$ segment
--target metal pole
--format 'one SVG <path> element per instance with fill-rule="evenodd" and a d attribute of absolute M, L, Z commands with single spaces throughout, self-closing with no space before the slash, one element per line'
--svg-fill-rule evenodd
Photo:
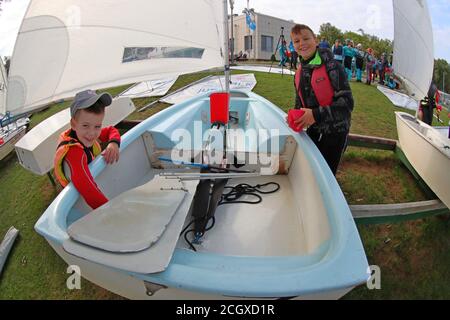
<path fill-rule="evenodd" d="M 257 58 L 257 49 L 256 28 L 255 30 L 251 30 L 252 38 L 252 43 L 254 40 L 254 45 L 252 45 L 254 56 L 254 60 L 258 59 Z M 255 16 L 255 22 L 256 20 L 256 16 L 254 15 L 254 18 Z M 254 13 L 254 9 L 252 12 Z"/>
<path fill-rule="evenodd" d="M 231 53 L 230 63 L 233 64 L 234 60 L 234 32 L 233 27 L 234 29 L 233 14 L 234 4 L 234 0 L 230 0 L 231 16 L 231 41 L 230 45 Z"/>
<path fill-rule="evenodd" d="M 224 60 L 225 82 L 225 91 L 229 93 L 230 81 L 230 75 L 229 54 L 229 42 L 228 21 L 228 0 L 223 0 L 224 20 L 224 49 L 223 47 L 224 53 Z"/>

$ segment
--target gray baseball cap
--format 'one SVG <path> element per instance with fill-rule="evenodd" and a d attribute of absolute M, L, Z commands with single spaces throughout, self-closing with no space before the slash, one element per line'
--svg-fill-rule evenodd
<path fill-rule="evenodd" d="M 111 105 L 112 101 L 112 96 L 108 93 L 104 93 L 98 94 L 93 90 L 86 90 L 76 94 L 75 98 L 70 107 L 71 117 L 73 118 L 78 110 L 85 109 L 90 107 L 94 105 L 99 100 L 103 103 L 105 107 Z"/>

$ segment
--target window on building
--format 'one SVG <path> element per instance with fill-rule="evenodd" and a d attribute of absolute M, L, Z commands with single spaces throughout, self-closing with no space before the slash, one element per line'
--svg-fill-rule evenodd
<path fill-rule="evenodd" d="M 123 55 L 123 63 L 127 63 L 135 61 L 144 60 L 154 59 L 173 58 L 192 58 L 201 59 L 205 50 L 206 49 L 201 48 L 189 47 L 125 47 Z"/>
<path fill-rule="evenodd" d="M 261 38 L 261 51 L 266 52 L 273 52 L 273 37 L 271 36 L 266 36 L 262 35 Z"/>
<path fill-rule="evenodd" d="M 250 34 L 249 36 L 245 36 L 245 49 L 243 50 L 249 50 L 253 49 L 252 46 L 252 37 Z"/>

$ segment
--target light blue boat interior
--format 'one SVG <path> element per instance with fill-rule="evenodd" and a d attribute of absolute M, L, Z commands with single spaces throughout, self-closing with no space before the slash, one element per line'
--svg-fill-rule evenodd
<path fill-rule="evenodd" d="M 286 114 L 269 101 L 255 94 L 234 91 L 230 103 L 230 113 L 235 116 L 230 122 L 233 127 L 244 129 L 279 129 L 278 134 L 271 137 L 278 140 L 279 149 L 272 150 L 270 138 L 255 141 L 246 138 L 246 152 L 282 154 L 289 139 L 294 139 L 297 146 L 297 153 L 301 153 L 303 167 L 289 168 L 301 172 L 297 179 L 310 179 L 315 199 L 306 198 L 301 201 L 309 208 L 310 221 L 314 221 L 314 208 L 326 215 L 326 225 L 313 222 L 300 232 L 307 234 L 307 245 L 304 253 L 273 254 L 273 249 L 269 255 L 234 252 L 207 250 L 191 251 L 180 239 L 170 263 L 164 272 L 149 274 L 115 270 L 143 281 L 200 293 L 239 297 L 290 297 L 350 288 L 366 282 L 368 278 L 368 262 L 356 227 L 347 203 L 337 182 L 317 148 L 305 133 L 296 134 L 285 123 Z M 209 95 L 202 95 L 165 109 L 139 124 L 124 135 L 121 146 L 121 161 L 114 166 L 106 166 L 102 158 L 95 160 L 90 167 L 100 187 L 110 199 L 130 189 L 143 184 L 152 179 L 158 170 L 170 168 L 171 164 L 157 160 L 162 156 L 169 156 L 169 151 L 181 143 L 173 137 L 178 129 L 186 130 L 195 138 L 196 130 L 207 131 L 211 125 L 209 119 Z M 68 239 L 67 227 L 90 211 L 72 184 L 61 192 L 36 223 L 35 229 L 55 247 L 61 247 L 64 241 Z M 182 143 L 190 144 L 192 150 L 201 150 L 204 138 Z M 226 223 L 222 210 L 219 206 L 216 224 Z M 329 236 L 317 239 L 317 232 L 326 229 Z M 199 163 L 202 157 L 194 152 L 192 160 Z M 225 237 L 224 244 L 236 242 Z M 139 168 L 138 172 L 130 173 L 130 168 Z M 270 245 L 271 240 L 262 238 Z M 145 143 L 150 138 L 151 144 Z"/>

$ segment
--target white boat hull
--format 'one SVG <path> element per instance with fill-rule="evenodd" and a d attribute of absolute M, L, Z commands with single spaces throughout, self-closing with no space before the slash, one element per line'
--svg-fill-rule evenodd
<path fill-rule="evenodd" d="M 49 243 L 58 255 L 66 262 L 68 266 L 76 266 L 80 268 L 82 277 L 87 280 L 109 291 L 126 298 L 134 300 L 225 300 L 230 299 L 234 300 L 239 299 L 245 300 L 241 297 L 233 297 L 221 295 L 212 295 L 199 292 L 183 290 L 172 287 L 163 287 L 156 284 L 148 283 L 143 280 L 133 276 L 77 257 L 67 253 L 61 246 L 49 241 Z M 339 299 L 352 290 L 353 287 L 337 290 L 291 298 L 293 300 L 335 300 Z M 150 290 L 156 290 L 151 293 Z"/>
<path fill-rule="evenodd" d="M 409 161 L 420 176 L 445 205 L 450 208 L 450 139 L 440 132 L 442 130 L 433 128 L 422 122 L 417 120 L 412 116 L 406 113 L 396 112 L 397 128 L 400 146 Z"/>

